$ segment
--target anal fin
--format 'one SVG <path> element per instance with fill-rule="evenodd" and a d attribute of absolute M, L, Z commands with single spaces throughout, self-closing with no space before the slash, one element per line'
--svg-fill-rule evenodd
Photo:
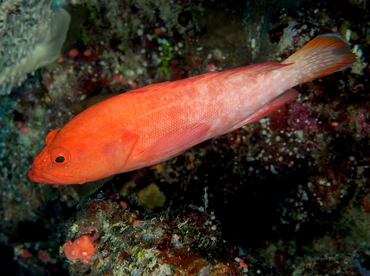
<path fill-rule="evenodd" d="M 243 126 L 258 120 L 264 117 L 268 114 L 289 101 L 294 98 L 298 96 L 298 91 L 294 89 L 289 89 L 282 94 L 265 105 L 260 109 L 256 112 L 241 122 L 231 128 L 228 132 L 239 128 Z"/>

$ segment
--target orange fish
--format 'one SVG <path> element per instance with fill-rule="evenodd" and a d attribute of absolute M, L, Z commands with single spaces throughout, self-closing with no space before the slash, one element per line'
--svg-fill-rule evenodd
<path fill-rule="evenodd" d="M 282 63 L 270 62 L 219 72 L 212 72 L 182 80 L 151 85 L 122 94 L 97 103 L 76 116 L 61 129 L 52 130 L 45 138 L 46 145 L 35 158 L 28 175 L 32 181 L 50 184 L 80 184 L 96 180 L 120 173 L 130 171 L 157 164 L 181 153 L 193 146 L 210 138 L 227 133 L 259 119 L 298 95 L 297 91 L 290 88 L 295 86 L 346 68 L 352 65 L 356 59 L 345 39 L 337 34 L 327 34 L 316 37 Z"/>

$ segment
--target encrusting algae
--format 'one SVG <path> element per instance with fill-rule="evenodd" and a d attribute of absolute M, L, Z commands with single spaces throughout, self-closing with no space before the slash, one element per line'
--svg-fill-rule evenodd
<path fill-rule="evenodd" d="M 143 204 L 149 209 L 152 209 L 156 207 L 162 207 L 166 201 L 166 197 L 156 184 L 153 183 L 148 185 L 145 189 L 141 190 L 138 194 L 138 200 Z"/>

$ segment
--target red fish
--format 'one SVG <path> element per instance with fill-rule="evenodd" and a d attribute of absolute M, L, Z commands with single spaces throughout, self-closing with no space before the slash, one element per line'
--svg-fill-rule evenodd
<path fill-rule="evenodd" d="M 50 184 L 80 184 L 96 180 L 120 173 L 130 171 L 157 164 L 181 153 L 193 146 L 210 138 L 227 133 L 259 119 L 298 95 L 292 87 L 349 67 L 357 59 L 350 49 L 349 44 L 339 34 L 327 34 L 316 37 L 282 63 L 270 62 L 219 72 L 212 72 L 182 80 L 151 85 L 122 94 L 97 103 L 76 116 L 61 129 L 52 130 L 46 137 L 45 146 L 35 158 L 28 175 L 32 181 Z"/>

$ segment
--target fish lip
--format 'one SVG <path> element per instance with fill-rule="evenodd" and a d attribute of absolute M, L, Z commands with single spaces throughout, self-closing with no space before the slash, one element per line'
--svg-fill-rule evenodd
<path fill-rule="evenodd" d="M 71 176 L 61 175 L 55 176 L 51 174 L 46 173 L 33 167 L 28 171 L 28 178 L 32 181 L 40 183 L 49 184 L 63 185 L 64 184 L 82 184 L 88 181 L 84 178 L 76 178 Z"/>
<path fill-rule="evenodd" d="M 42 177 L 36 175 L 35 173 L 35 169 L 31 168 L 28 172 L 28 177 L 31 181 L 41 183 L 50 184 L 52 184 L 48 182 L 48 180 Z"/>

